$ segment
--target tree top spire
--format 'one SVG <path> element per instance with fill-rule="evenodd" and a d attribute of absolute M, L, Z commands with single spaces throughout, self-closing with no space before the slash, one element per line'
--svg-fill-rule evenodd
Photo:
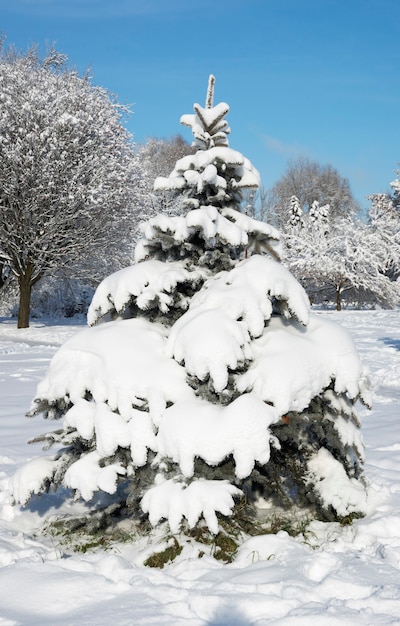
<path fill-rule="evenodd" d="M 229 111 L 229 106 L 223 102 L 213 106 L 214 95 L 215 77 L 211 74 L 209 77 L 205 107 L 204 108 L 195 102 L 194 107 L 195 114 L 188 114 L 181 116 L 181 124 L 191 127 L 195 140 L 193 144 L 204 151 L 212 147 L 221 146 L 227 147 L 229 144 L 227 136 L 231 131 L 225 117 Z"/>
<path fill-rule="evenodd" d="M 214 92 L 215 80 L 215 76 L 211 74 L 210 74 L 209 78 L 208 85 L 206 100 L 206 108 L 210 110 L 213 106 Z"/>

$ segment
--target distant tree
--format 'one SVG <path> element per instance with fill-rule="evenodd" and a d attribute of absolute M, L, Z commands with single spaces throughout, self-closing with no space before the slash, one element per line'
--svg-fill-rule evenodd
<path fill-rule="evenodd" d="M 397 172 L 397 178 L 393 181 L 390 184 L 393 190 L 393 202 L 396 209 L 400 210 L 400 169 L 398 169 Z"/>
<path fill-rule="evenodd" d="M 45 274 L 63 269 L 79 277 L 94 274 L 106 247 L 108 256 L 127 238 L 135 215 L 135 198 L 141 183 L 141 172 L 131 137 L 121 124 L 126 110 L 106 90 L 92 85 L 88 76 L 81 77 L 66 66 L 66 57 L 52 49 L 41 59 L 35 46 L 23 55 L 1 45 L 0 53 L 0 262 L 7 262 L 18 281 L 20 294 L 18 328 L 27 327 L 29 323 L 31 289 Z"/>
<path fill-rule="evenodd" d="M 400 275 L 400 179 L 398 178 L 391 183 L 393 194 L 385 193 L 373 194 L 369 196 L 371 206 L 368 212 L 368 222 L 371 228 L 380 240 L 381 253 L 385 255 L 385 262 L 386 266 L 385 273 L 393 280 L 397 280 Z"/>
<path fill-rule="evenodd" d="M 297 231 L 303 229 L 305 225 L 304 217 L 304 213 L 301 207 L 297 196 L 293 195 L 290 200 L 289 226 Z"/>
<path fill-rule="evenodd" d="M 301 229 L 293 225 L 290 217 L 284 238 L 286 246 L 286 261 L 289 268 L 307 291 L 312 301 L 318 301 L 321 295 L 335 302 L 337 310 L 341 310 L 345 293 L 351 294 L 352 298 L 359 301 L 368 301 L 391 307 L 398 303 L 400 292 L 397 284 L 391 281 L 386 274 L 388 263 L 389 247 L 383 245 L 379 233 L 366 224 L 348 217 L 337 218 L 333 223 L 329 218 L 329 206 L 321 207 L 314 201 L 308 214 L 304 216 Z"/>
<path fill-rule="evenodd" d="M 169 139 L 160 139 L 153 137 L 137 147 L 137 153 L 144 172 L 144 179 L 147 193 L 142 196 L 142 201 L 145 201 L 144 212 L 147 218 L 158 213 L 173 214 L 177 214 L 182 212 L 181 195 L 167 190 L 161 193 L 154 193 L 154 183 L 157 177 L 162 176 L 167 176 L 178 160 L 190 154 L 194 154 L 195 148 L 185 141 L 180 134 L 175 136 Z"/>
<path fill-rule="evenodd" d="M 262 185 L 256 190 L 243 190 L 242 211 L 244 212 L 249 216 L 264 222 L 268 222 L 269 218 L 267 202 L 268 200 L 268 190 Z"/>
<path fill-rule="evenodd" d="M 167 176 L 179 159 L 189 154 L 195 154 L 195 148 L 189 144 L 180 134 L 167 139 L 160 139 L 155 137 L 149 138 L 145 143 L 137 145 L 137 150 L 140 157 L 143 168 L 153 183 L 158 176 Z"/>
<path fill-rule="evenodd" d="M 309 216 L 310 222 L 318 225 L 319 229 L 325 230 L 329 230 L 330 212 L 330 206 L 331 205 L 327 204 L 321 207 L 318 201 L 314 201 L 311 206 L 309 210 Z"/>
<path fill-rule="evenodd" d="M 349 216 L 353 216 L 359 211 L 360 207 L 353 197 L 348 180 L 340 175 L 337 170 L 330 165 L 323 165 L 304 157 L 289 162 L 286 172 L 278 182 L 269 190 L 266 202 L 271 221 L 282 230 L 287 222 L 291 196 L 296 196 L 302 209 L 306 213 L 311 209 L 313 202 L 317 201 L 320 206 L 329 205 L 332 219 Z"/>

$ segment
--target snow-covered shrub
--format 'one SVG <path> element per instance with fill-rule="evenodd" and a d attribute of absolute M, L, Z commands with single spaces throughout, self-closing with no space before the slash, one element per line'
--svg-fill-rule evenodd
<path fill-rule="evenodd" d="M 82 281 L 65 278 L 58 276 L 46 276 L 38 285 L 32 295 L 31 314 L 33 318 L 47 317 L 56 318 L 71 317 L 85 315 L 88 307 L 93 296 L 94 288 Z"/>
<path fill-rule="evenodd" d="M 366 494 L 362 477 L 363 445 L 355 405 L 358 399 L 368 403 L 365 375 L 350 336 L 341 327 L 310 313 L 306 292 L 279 260 L 280 250 L 279 234 L 274 228 L 238 212 L 242 190 L 259 185 L 259 175 L 248 160 L 228 146 L 227 104 L 212 104 L 213 80 L 211 76 L 206 109 L 196 104 L 195 114 L 181 119 L 192 128 L 198 151 L 179 160 L 169 177 L 156 180 L 156 189 L 172 189 L 181 194 L 188 209 L 186 215 L 153 217 L 144 225 L 143 236 L 136 249 L 136 264 L 111 275 L 99 285 L 88 312 L 89 328 L 73 336 L 57 352 L 43 381 L 39 384 L 30 414 L 62 421 L 58 429 L 41 437 L 48 445 L 61 444 L 59 450 L 41 461 L 35 460 L 13 477 L 14 499 L 25 503 L 33 493 L 64 485 L 89 502 L 98 491 L 114 494 L 123 512 L 156 525 L 166 520 L 172 533 L 206 526 L 214 535 L 227 517 L 240 526 L 240 514 L 255 520 L 260 506 L 266 516 L 276 510 L 304 508 L 322 520 L 336 520 L 365 514 Z"/>
<path fill-rule="evenodd" d="M 33 291 L 31 301 L 31 318 L 35 319 L 46 318 L 68 318 L 78 316 L 85 316 L 95 290 L 89 285 L 77 280 L 64 278 L 60 276 L 45 276 L 39 283 L 36 289 Z M 18 303 L 19 297 L 17 280 L 9 280 L 0 290 L 0 315 L 16 317 L 18 314 Z"/>

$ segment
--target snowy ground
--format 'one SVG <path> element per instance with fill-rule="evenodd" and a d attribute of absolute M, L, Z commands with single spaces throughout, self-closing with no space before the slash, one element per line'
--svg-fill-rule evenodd
<path fill-rule="evenodd" d="M 366 472 L 369 483 L 369 515 L 345 529 L 336 524 L 313 523 L 309 537 L 312 547 L 282 532 L 277 535 L 253 538 L 242 547 L 236 561 L 230 565 L 224 565 L 206 556 L 201 559 L 185 558 L 160 570 L 142 567 L 143 551 L 125 544 L 103 552 L 69 553 L 59 543 L 34 535 L 43 522 L 44 509 L 39 500 L 28 509 L 11 507 L 8 492 L 9 477 L 25 460 L 41 453 L 40 447 L 27 446 L 26 440 L 47 429 L 40 419 L 27 420 L 24 416 L 36 387 L 58 345 L 77 330 L 77 326 L 34 323 L 30 329 L 17 331 L 14 321 L 0 319 L 0 626 L 33 625 L 142 626 L 263 626 L 268 624 L 291 626 L 335 626 L 400 624 L 400 312 L 361 312 L 323 313 L 350 329 L 363 359 L 369 368 L 374 390 L 374 406 L 371 413 L 361 407 L 367 459 Z"/>

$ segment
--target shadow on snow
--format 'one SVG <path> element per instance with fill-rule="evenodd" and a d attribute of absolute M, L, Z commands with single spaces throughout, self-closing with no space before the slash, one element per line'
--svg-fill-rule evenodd
<path fill-rule="evenodd" d="M 384 337 L 379 339 L 386 345 L 399 351 L 400 351 L 400 339 L 394 339 L 390 337 Z"/>

